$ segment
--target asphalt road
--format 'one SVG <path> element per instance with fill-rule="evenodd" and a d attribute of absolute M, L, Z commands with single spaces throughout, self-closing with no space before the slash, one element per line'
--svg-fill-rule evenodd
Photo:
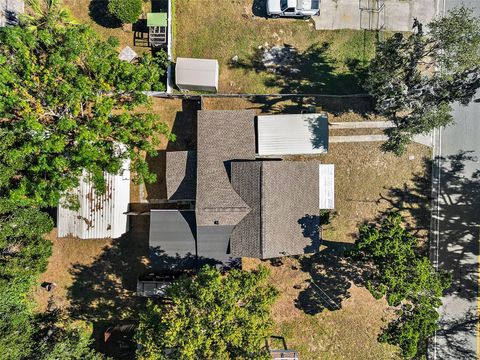
<path fill-rule="evenodd" d="M 433 227 L 432 258 L 435 265 L 452 273 L 453 277 L 453 286 L 443 298 L 443 305 L 440 311 L 440 328 L 432 342 L 429 354 L 432 359 L 459 359 L 463 360 L 476 359 L 480 357 L 478 325 L 480 230 L 480 102 L 473 102 L 467 106 L 455 105 L 453 113 L 456 123 L 436 133 L 435 160 L 433 169 L 434 181 L 434 193 L 438 196 L 434 202 L 432 223 Z M 446 10 L 463 4 L 474 9 L 477 16 L 480 16 L 480 0 L 445 0 Z M 480 100 L 480 91 L 475 98 Z"/>

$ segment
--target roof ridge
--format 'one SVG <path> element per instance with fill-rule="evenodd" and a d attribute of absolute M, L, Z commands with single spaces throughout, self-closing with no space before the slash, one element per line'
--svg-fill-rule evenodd
<path fill-rule="evenodd" d="M 264 220 L 264 213 L 263 209 L 264 199 L 264 193 L 263 189 L 264 185 L 264 161 L 260 161 L 260 182 L 259 180 L 260 200 L 259 208 L 260 214 L 259 218 L 260 224 L 260 237 L 259 235 L 260 243 L 260 250 L 262 258 L 264 258 L 265 250 L 264 234 L 266 233 L 264 226 L 266 226 L 266 222 Z"/>

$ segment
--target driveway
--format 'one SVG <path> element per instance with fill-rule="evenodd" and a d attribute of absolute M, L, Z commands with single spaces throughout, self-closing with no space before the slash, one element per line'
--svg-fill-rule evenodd
<path fill-rule="evenodd" d="M 453 274 L 453 287 L 448 290 L 443 299 L 443 305 L 440 309 L 440 328 L 431 344 L 429 355 L 433 360 L 454 359 L 471 360 L 479 358 L 478 317 L 480 234 L 480 103 L 473 102 L 467 106 L 455 105 L 453 113 L 456 123 L 437 132 L 436 140 L 434 169 L 434 191 L 432 257 L 435 265 Z M 462 4 L 475 9 L 475 14 L 480 17 L 480 2 L 473 0 L 468 1 L 446 0 L 445 6 L 447 10 Z M 475 98 L 480 99 L 480 90 Z"/>
<path fill-rule="evenodd" d="M 315 22 L 315 29 L 320 30 L 352 29 L 356 30 L 365 29 L 375 29 L 384 23 L 385 30 L 396 31 L 411 31 L 414 19 L 417 18 L 421 23 L 427 23 L 435 16 L 440 0 L 384 0 L 384 10 L 374 13 L 364 10 L 360 10 L 360 6 L 367 8 L 367 3 L 374 1 L 361 0 L 344 0 L 322 0 L 320 7 L 320 15 L 313 18 Z"/>

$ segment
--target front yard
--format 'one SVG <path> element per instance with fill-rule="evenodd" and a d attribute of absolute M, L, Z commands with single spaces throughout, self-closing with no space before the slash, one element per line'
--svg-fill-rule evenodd
<path fill-rule="evenodd" d="M 315 31 L 313 20 L 283 19 L 265 19 L 265 1 L 250 0 L 215 1 L 207 0 L 175 0 L 176 10 L 174 44 L 174 57 L 216 58 L 220 64 L 219 92 L 224 93 L 326 93 L 345 94 L 362 92 L 360 85 L 363 67 L 374 54 L 374 34 L 361 31 Z M 296 69 L 273 74 L 263 70 L 259 62 L 263 49 L 269 49 L 274 46 L 292 48 L 297 50 L 291 62 L 298 64 Z M 289 63 L 285 68 L 293 66 Z"/>

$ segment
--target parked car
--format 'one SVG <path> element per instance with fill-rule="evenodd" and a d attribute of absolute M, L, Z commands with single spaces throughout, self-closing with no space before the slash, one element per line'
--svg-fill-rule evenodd
<path fill-rule="evenodd" d="M 283 17 L 298 17 L 306 19 L 319 14 L 320 10 L 320 0 L 267 0 L 267 13 L 270 17 L 274 18 Z"/>

